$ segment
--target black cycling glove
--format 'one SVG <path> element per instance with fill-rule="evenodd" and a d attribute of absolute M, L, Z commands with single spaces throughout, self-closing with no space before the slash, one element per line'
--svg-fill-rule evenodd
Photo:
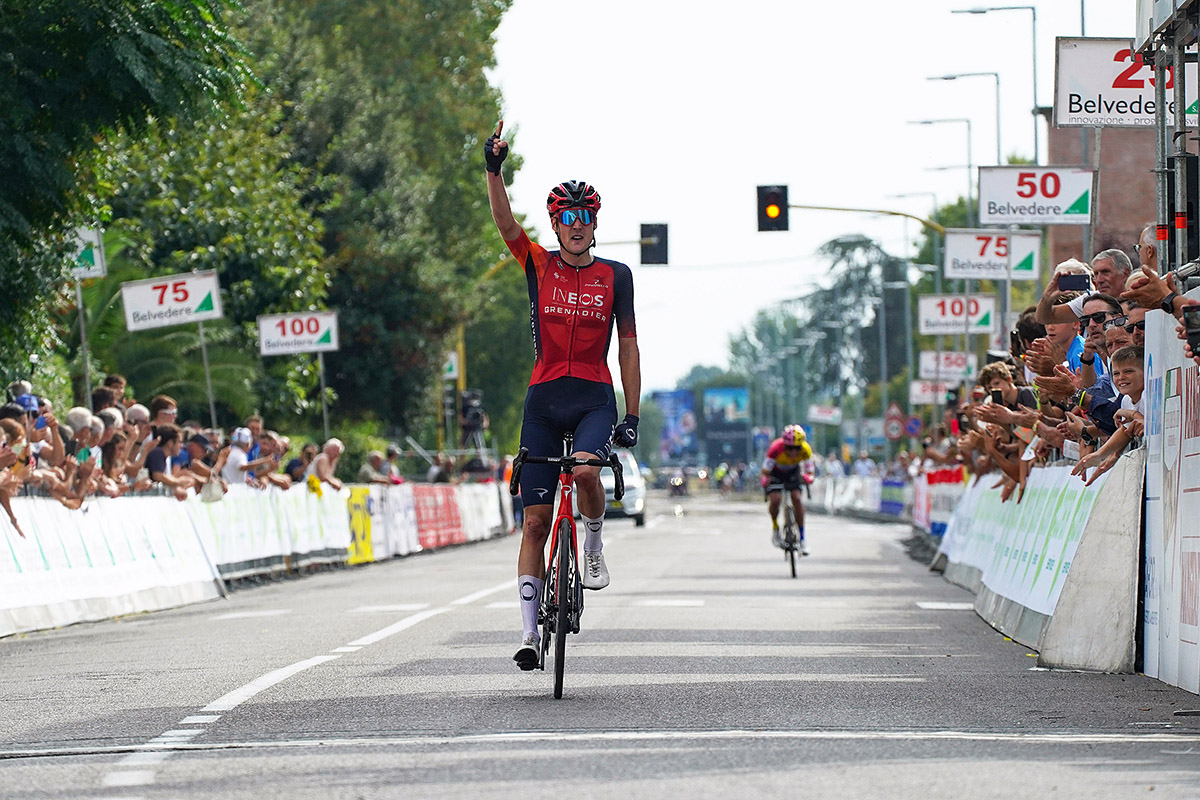
<path fill-rule="evenodd" d="M 485 149 L 484 153 L 485 157 L 486 170 L 496 175 L 500 175 L 501 166 L 507 155 L 508 151 L 508 146 L 501 147 L 498 154 L 493 154 L 493 148 L 495 141 L 495 136 L 488 138 L 485 143 Z"/>
<path fill-rule="evenodd" d="M 618 446 L 629 448 L 637 445 L 638 435 L 637 429 L 639 417 L 632 414 L 627 414 L 622 422 L 617 425 L 614 432 L 614 443 Z"/>

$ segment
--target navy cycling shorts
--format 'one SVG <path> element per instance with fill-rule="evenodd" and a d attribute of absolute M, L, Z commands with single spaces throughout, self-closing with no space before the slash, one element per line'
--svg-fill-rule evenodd
<path fill-rule="evenodd" d="M 615 393 L 611 384 L 569 377 L 565 377 L 530 386 L 526 397 L 520 443 L 531 455 L 549 457 L 563 455 L 563 433 L 574 432 L 573 451 L 591 453 L 600 459 L 607 460 L 612 451 L 612 441 L 617 415 Z M 558 465 L 526 463 L 521 469 L 520 488 L 522 502 L 526 507 L 554 503 L 559 470 Z"/>
<path fill-rule="evenodd" d="M 774 470 L 770 473 L 768 485 L 763 487 L 764 497 L 769 499 L 769 496 L 780 491 L 780 489 L 772 490 L 768 487 L 782 484 L 782 489 L 790 491 L 798 491 L 802 486 L 802 482 L 799 468 L 796 468 L 785 473 Z"/>

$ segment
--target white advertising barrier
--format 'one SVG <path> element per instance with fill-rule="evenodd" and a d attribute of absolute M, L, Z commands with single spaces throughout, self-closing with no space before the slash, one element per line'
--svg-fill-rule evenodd
<path fill-rule="evenodd" d="M 947 525 L 964 492 L 965 485 L 963 479 L 964 472 L 962 466 L 957 466 L 930 470 L 916 477 L 913 481 L 913 493 L 912 524 L 939 540 L 945 535 Z"/>
<path fill-rule="evenodd" d="M 1114 468 L 1088 487 L 1065 466 L 1033 469 L 1021 502 L 1002 502 L 993 475 L 970 483 L 949 523 L 938 554 L 946 558 L 945 578 L 976 592 L 975 610 L 985 621 L 1012 638 L 1041 652 L 1041 665 L 1127 672 L 1133 668 L 1134 611 L 1137 587 L 1137 551 L 1140 523 L 1144 454 L 1137 450 L 1122 457 Z"/>
<path fill-rule="evenodd" d="M 286 491 L 273 487 L 262 489 L 233 485 L 220 502 L 204 503 L 194 496 L 180 506 L 192 519 L 210 556 L 225 578 L 231 579 L 318 562 L 345 562 L 350 541 L 350 529 L 347 511 L 348 488 L 336 493 L 326 485 L 319 496 L 300 484 Z"/>
<path fill-rule="evenodd" d="M 179 502 L 171 498 L 97 498 L 87 501 L 86 512 L 67 509 L 53 499 L 14 497 L 12 505 L 26 538 L 19 537 L 5 515 L 0 521 L 0 535 L 5 541 L 0 550 L 0 636 L 144 611 L 157 610 L 220 597 L 216 576 L 196 530 Z"/>
<path fill-rule="evenodd" d="M 882 480 L 876 477 L 847 476 L 843 477 L 822 478 L 815 488 L 814 499 L 827 514 L 846 510 L 879 513 L 882 494 Z"/>
<path fill-rule="evenodd" d="M 1182 346 L 1175 333 L 1176 320 L 1154 310 L 1146 317 L 1146 409 L 1147 445 L 1144 615 L 1142 620 L 1144 673 L 1196 693 L 1200 693 L 1200 523 L 1200 403 L 1200 367 L 1183 357 Z M 1192 291 L 1187 296 L 1200 300 L 1200 291 Z"/>
<path fill-rule="evenodd" d="M 979 168 L 979 223 L 987 225 L 1031 224 L 1035 225 L 1068 224 L 1086 225 L 1090 222 L 1096 172 L 1086 169 L 1065 167 L 997 166 Z"/>
<path fill-rule="evenodd" d="M 1132 40 L 1124 38 L 1095 38 L 1061 37 L 1057 39 L 1055 80 L 1054 123 L 1057 127 L 1149 127 L 1154 125 L 1156 108 L 1153 67 L 1134 54 Z M 1196 63 L 1190 62 L 1185 65 L 1185 81 L 1187 126 L 1196 126 L 1197 98 Z M 1173 98 L 1174 68 L 1168 65 L 1168 118 L 1174 120 L 1176 111 Z"/>

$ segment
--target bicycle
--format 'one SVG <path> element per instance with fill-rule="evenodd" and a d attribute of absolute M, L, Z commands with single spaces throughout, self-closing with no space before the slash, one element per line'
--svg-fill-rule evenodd
<path fill-rule="evenodd" d="M 514 459 L 509 492 L 515 496 L 519 491 L 520 471 L 524 464 L 557 464 L 560 468 L 558 483 L 558 506 L 551 532 L 550 548 L 543 587 L 543 595 L 538 614 L 541 636 L 537 668 L 543 670 L 551 636 L 554 640 L 555 699 L 561 699 L 564 677 L 566 638 L 568 633 L 579 634 L 583 605 L 583 590 L 578 561 L 578 547 L 572 500 L 574 485 L 573 469 L 578 466 L 612 467 L 615 480 L 614 498 L 619 501 L 624 493 L 622 466 L 614 452 L 608 460 L 594 459 L 578 459 L 572 456 L 573 435 L 568 433 L 563 436 L 564 452 L 562 457 L 530 456 L 527 448 L 522 447 Z"/>
<path fill-rule="evenodd" d="M 797 565 L 797 555 L 803 555 L 793 508 L 790 487 L 782 483 L 772 483 L 767 488 L 769 492 L 780 491 L 782 496 L 781 510 L 783 517 L 782 547 L 785 559 L 790 562 L 791 573 L 793 578 L 798 578 Z M 801 479 L 808 496 L 811 500 L 810 478 L 806 476 Z"/>

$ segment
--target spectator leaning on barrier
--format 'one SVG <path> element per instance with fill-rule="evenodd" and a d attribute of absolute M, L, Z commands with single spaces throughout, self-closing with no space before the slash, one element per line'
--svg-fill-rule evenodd
<path fill-rule="evenodd" d="M 1121 409 L 1114 415 L 1118 424 L 1112 436 L 1101 446 L 1093 452 L 1080 458 L 1071 473 L 1080 476 L 1089 485 L 1115 465 L 1120 455 L 1128 445 L 1140 438 L 1144 432 L 1143 396 L 1144 386 L 1144 348 L 1136 346 L 1128 346 L 1114 352 L 1112 360 L 1114 383 L 1121 393 Z M 1087 470 L 1094 467 L 1096 471 L 1088 478 Z"/>
<path fill-rule="evenodd" d="M 306 477 L 314 477 L 320 482 L 327 483 L 336 490 L 341 490 L 343 486 L 342 482 L 336 478 L 335 473 L 338 461 L 345 449 L 344 445 L 338 438 L 331 438 L 324 445 L 320 453 L 315 457 L 306 470 Z"/>
<path fill-rule="evenodd" d="M 146 467 L 152 481 L 171 489 L 176 498 L 182 501 L 187 498 L 187 489 L 197 486 L 197 479 L 190 474 L 172 475 L 171 459 L 179 454 L 182 447 L 181 429 L 172 423 L 155 427 L 155 435 L 161 444 L 150 452 L 146 459 Z"/>
<path fill-rule="evenodd" d="M 261 438 L 263 434 L 263 418 L 258 415 L 252 415 L 247 417 L 244 423 L 244 427 L 250 431 L 252 438 L 251 444 L 247 452 L 248 458 L 252 461 L 261 457 Z"/>
<path fill-rule="evenodd" d="M 255 478 L 264 485 L 272 485 L 282 490 L 290 489 L 292 482 L 289 477 L 278 472 L 282 456 L 287 453 L 279 436 L 271 431 L 265 431 L 258 438 L 259 457 L 253 463 L 258 464 L 255 468 Z"/>
<path fill-rule="evenodd" d="M 20 537 L 25 538 L 11 504 L 11 496 L 21 488 L 23 480 L 19 465 L 20 451 L 13 446 L 18 445 L 17 438 L 20 433 L 20 426 L 7 417 L 0 420 L 0 505 L 5 511 L 12 526 Z"/>
<path fill-rule="evenodd" d="M 370 450 L 367 455 L 366 460 L 361 466 L 357 474 L 357 481 L 361 483 L 389 484 L 390 480 L 382 471 L 386 465 L 384 454 L 377 450 Z"/>
<path fill-rule="evenodd" d="M 869 456 L 868 451 L 860 451 L 858 460 L 854 461 L 853 470 L 854 475 L 858 477 L 873 477 L 876 473 L 876 464 Z"/>
<path fill-rule="evenodd" d="M 307 443 L 302 448 L 299 455 L 288 462 L 284 470 L 294 483 L 303 482 L 305 478 L 306 471 L 308 467 L 316 457 L 318 450 L 316 443 Z"/>
<path fill-rule="evenodd" d="M 252 443 L 252 435 L 248 428 L 240 427 L 235 429 L 231 435 L 226 461 L 221 473 L 222 477 L 231 485 L 244 485 L 252 478 L 250 462 L 248 451 Z"/>

